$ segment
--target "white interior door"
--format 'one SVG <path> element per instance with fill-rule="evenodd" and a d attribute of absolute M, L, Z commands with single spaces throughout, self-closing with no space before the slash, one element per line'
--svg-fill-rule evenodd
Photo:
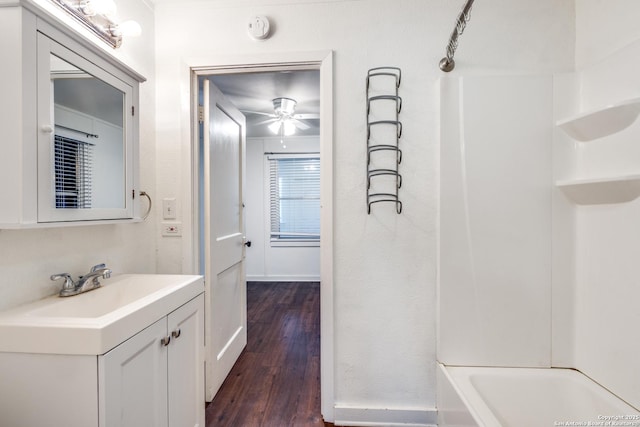
<path fill-rule="evenodd" d="M 244 258 L 244 226 L 243 203 L 245 160 L 245 117 L 223 95 L 212 83 L 205 79 L 203 83 L 204 105 L 203 147 L 204 153 L 204 235 L 206 298 L 205 306 L 206 384 L 207 402 L 212 400 L 246 344 L 247 340 L 246 297 Z"/>

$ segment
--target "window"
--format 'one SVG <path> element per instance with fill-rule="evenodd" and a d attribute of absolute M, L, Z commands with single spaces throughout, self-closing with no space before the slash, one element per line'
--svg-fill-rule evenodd
<path fill-rule="evenodd" d="M 91 166 L 92 144 L 65 137 L 55 134 L 54 145 L 55 197 L 55 207 L 59 209 L 91 208 Z"/>
<path fill-rule="evenodd" d="M 270 155 L 268 159 L 269 188 L 270 232 L 271 246 L 303 245 L 318 246 L 320 238 L 320 160 L 317 155 L 307 156 L 276 156 Z"/>

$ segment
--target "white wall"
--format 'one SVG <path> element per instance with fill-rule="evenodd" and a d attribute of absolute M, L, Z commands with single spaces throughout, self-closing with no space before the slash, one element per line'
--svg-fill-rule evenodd
<path fill-rule="evenodd" d="M 189 122 L 181 119 L 190 110 L 187 64 L 191 61 L 220 57 L 321 50 L 334 50 L 334 204 L 335 244 L 334 249 L 335 393 L 336 415 L 352 419 L 368 412 L 361 409 L 384 409 L 388 412 L 422 411 L 424 424 L 432 420 L 435 403 L 436 260 L 439 112 L 437 80 L 441 73 L 437 67 L 461 4 L 445 0 L 383 0 L 327 2 L 298 2 L 268 0 L 242 2 L 240 6 L 229 2 L 199 2 L 161 3 L 156 7 L 158 92 L 158 198 L 177 197 L 180 220 L 187 222 L 191 219 L 182 194 L 190 178 L 182 169 L 190 157 Z M 476 4 L 471 22 L 460 42 L 454 74 L 481 72 L 510 73 L 549 73 L 573 68 L 573 0 L 486 0 Z M 404 135 L 401 142 L 405 155 L 402 166 L 404 180 L 400 195 L 404 205 L 403 213 L 397 216 L 392 205 L 375 206 L 371 215 L 365 213 L 365 78 L 368 68 L 384 65 L 399 66 L 403 72 L 402 86 Z M 182 272 L 184 244 L 161 240 L 158 254 L 159 270 Z M 255 14 L 268 15 L 276 28 L 271 40 L 254 42 L 246 34 L 246 21 Z"/>
<path fill-rule="evenodd" d="M 616 0 L 612 1 L 592 0 L 575 0 L 576 18 L 576 51 L 575 55 L 576 65 L 578 69 L 596 61 L 602 60 L 612 53 L 618 50 L 640 38 L 640 27 L 638 23 L 638 2 L 634 0 Z"/>
<path fill-rule="evenodd" d="M 67 272 L 76 275 L 85 274 L 92 265 L 105 261 L 116 273 L 155 272 L 155 230 L 153 216 L 147 222 L 140 224 L 88 226 L 33 230 L 0 230 L 0 310 L 55 294 L 61 285 L 50 281 L 49 276 L 54 273 Z M 144 27 L 141 38 L 125 40 L 123 46 L 114 54 L 149 80 L 140 86 L 140 129 L 141 187 L 154 195 L 155 175 L 155 88 L 153 52 L 154 38 L 154 22 L 152 10 L 144 0 L 126 1 L 120 0 L 118 16 L 122 19 L 135 19 Z M 99 48 L 111 49 L 98 40 Z"/>
<path fill-rule="evenodd" d="M 640 252 L 640 199 L 629 203 L 575 207 L 576 252 L 575 315 L 575 366 L 636 407 L 640 409 L 640 378 L 634 374 L 640 370 L 640 344 L 637 339 L 640 316 L 637 303 L 640 299 L 638 256 Z M 640 31 L 634 19 L 640 14 L 640 3 L 633 1 L 602 2 L 595 0 L 576 0 L 577 21 L 576 59 L 578 70 L 573 86 L 579 89 L 573 107 L 577 111 L 588 111 L 640 95 Z M 637 142 L 640 137 L 640 121 L 615 135 L 576 145 L 573 151 L 576 157 L 575 174 L 579 177 L 598 177 L 629 173 L 640 173 L 640 147 Z M 565 140 L 555 142 L 572 143 Z"/>
<path fill-rule="evenodd" d="M 272 247 L 270 243 L 268 223 L 269 219 L 268 200 L 267 194 L 268 182 L 266 170 L 265 153 L 284 153 L 288 152 L 305 153 L 320 153 L 319 137 L 294 137 L 286 137 L 286 149 L 280 143 L 280 138 L 247 138 L 246 178 L 246 236 L 252 242 L 252 246 L 246 249 L 246 270 L 247 280 L 266 281 L 320 281 L 320 250 L 318 246 L 302 247 Z"/>

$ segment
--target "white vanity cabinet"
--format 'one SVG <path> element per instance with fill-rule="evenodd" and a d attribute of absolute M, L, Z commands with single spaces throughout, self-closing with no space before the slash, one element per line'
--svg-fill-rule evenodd
<path fill-rule="evenodd" d="M 102 287 L 87 293 L 65 298 L 55 296 L 0 313 L 0 427 L 50 426 L 55 427 L 204 427 L 205 415 L 204 374 L 204 284 L 201 276 L 177 275 L 134 275 L 118 275 L 105 281 Z"/>
<path fill-rule="evenodd" d="M 204 299 L 202 294 L 107 353 L 98 357 L 99 382 L 100 396 L 100 427 L 152 426 L 157 427 L 204 426 L 203 372 L 203 321 Z"/>
<path fill-rule="evenodd" d="M 26 228 L 86 224 L 101 222 L 131 222 L 140 219 L 138 164 L 139 113 L 138 109 L 139 85 L 145 78 L 78 33 L 36 0 L 0 0 L 0 49 L 3 57 L 0 106 L 0 126 L 3 132 L 2 142 L 3 154 L 0 158 L 0 180 L 5 183 L 0 189 L 0 228 Z"/>

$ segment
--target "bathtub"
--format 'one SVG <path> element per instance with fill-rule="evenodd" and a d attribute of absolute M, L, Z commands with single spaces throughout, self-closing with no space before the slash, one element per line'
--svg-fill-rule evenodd
<path fill-rule="evenodd" d="M 615 426 L 640 427 L 640 412 L 578 371 L 569 369 L 503 368 L 477 367 L 455 367 L 438 364 L 438 427 L 540 427 L 579 426 Z"/>

